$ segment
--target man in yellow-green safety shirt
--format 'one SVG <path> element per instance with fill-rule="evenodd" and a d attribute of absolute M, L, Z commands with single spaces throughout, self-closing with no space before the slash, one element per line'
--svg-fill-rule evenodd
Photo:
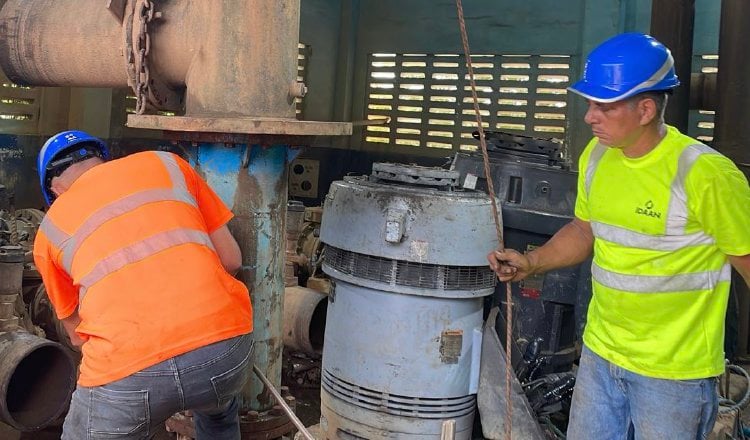
<path fill-rule="evenodd" d="M 575 219 L 555 234 L 546 244 L 524 255 L 509 249 L 488 254 L 488 260 L 501 281 L 519 281 L 531 275 L 583 262 L 593 253 L 592 274 L 593 294 L 589 307 L 567 436 L 568 440 L 621 439 L 634 434 L 636 439 L 703 439 L 712 430 L 718 407 L 715 377 L 724 372 L 723 337 L 732 265 L 748 283 L 750 279 L 750 190 L 746 178 L 728 158 L 662 121 L 669 92 L 679 85 L 670 51 L 654 38 L 637 32 L 614 36 L 593 50 L 587 60 L 583 77 L 569 89 L 589 100 L 585 120 L 595 135 L 580 157 Z"/>

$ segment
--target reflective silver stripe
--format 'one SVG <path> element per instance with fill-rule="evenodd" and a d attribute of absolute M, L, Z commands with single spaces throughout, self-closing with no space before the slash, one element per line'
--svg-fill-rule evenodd
<path fill-rule="evenodd" d="M 592 267 L 592 276 L 595 281 L 607 287 L 627 292 L 644 293 L 660 293 L 705 290 L 712 290 L 720 282 L 731 280 L 731 266 L 727 263 L 718 271 L 711 271 L 695 273 L 681 274 L 670 276 L 636 275 L 627 275 L 606 270 L 594 263 Z"/>
<path fill-rule="evenodd" d="M 683 150 L 678 160 L 677 171 L 671 185 L 670 194 L 670 201 L 668 206 L 666 222 L 666 235 L 673 235 L 684 234 L 688 216 L 687 195 L 685 185 L 687 175 L 698 158 L 704 154 L 717 154 L 719 153 L 704 144 L 695 144 L 687 147 Z"/>
<path fill-rule="evenodd" d="M 81 288 L 78 300 L 82 300 L 87 290 L 106 276 L 128 265 L 145 259 L 157 253 L 176 246 L 191 243 L 202 245 L 214 250 L 213 245 L 208 234 L 202 231 L 190 229 L 175 229 L 157 234 L 118 250 L 102 260 L 85 276 L 80 281 Z"/>
<path fill-rule="evenodd" d="M 45 216 L 40 224 L 39 228 L 53 245 L 59 249 L 62 249 L 65 242 L 70 239 L 70 235 L 66 233 L 57 227 L 48 216 Z"/>
<path fill-rule="evenodd" d="M 589 196 L 591 188 L 593 177 L 601 159 L 606 152 L 608 147 L 597 143 L 591 152 L 585 173 L 585 179 L 584 183 L 587 197 Z"/>
<path fill-rule="evenodd" d="M 685 181 L 690 170 L 701 154 L 718 154 L 716 151 L 702 144 L 694 144 L 685 148 L 678 159 L 677 170 L 670 187 L 670 199 L 666 217 L 665 235 L 649 235 L 602 223 L 592 222 L 592 228 L 595 236 L 604 240 L 630 247 L 661 251 L 674 251 L 690 246 L 715 244 L 714 238 L 702 232 L 684 234 L 688 216 L 687 195 L 685 187 Z M 587 195 L 590 191 L 591 182 L 606 147 L 597 144 L 591 154 L 586 171 L 585 182 Z"/>
<path fill-rule="evenodd" d="M 640 233 L 616 226 L 604 224 L 604 223 L 592 221 L 591 224 L 594 235 L 601 239 L 627 247 L 661 251 L 674 251 L 691 246 L 715 244 L 713 237 L 701 232 L 690 234 L 657 236 Z"/>
<path fill-rule="evenodd" d="M 72 261 L 78 249 L 84 240 L 92 233 L 106 222 L 146 204 L 161 201 L 181 201 L 181 199 L 176 197 L 172 189 L 154 189 L 136 193 L 111 203 L 96 211 L 81 225 L 73 236 L 64 246 L 63 267 L 70 273 L 72 266 Z"/>
<path fill-rule="evenodd" d="M 69 241 L 64 244 L 63 251 L 63 267 L 70 274 L 72 270 L 73 259 L 80 246 L 87 237 L 106 222 L 146 204 L 164 201 L 175 201 L 187 203 L 193 206 L 197 206 L 197 202 L 187 188 L 184 176 L 172 154 L 164 152 L 154 152 L 164 165 L 170 177 L 172 188 L 151 189 L 142 191 L 112 202 L 96 211 L 81 225 Z"/>
<path fill-rule="evenodd" d="M 159 158 L 165 166 L 172 182 L 176 197 L 180 200 L 193 206 L 197 206 L 197 203 L 192 194 L 188 190 L 184 175 L 175 158 L 174 154 L 166 152 L 154 152 Z"/>

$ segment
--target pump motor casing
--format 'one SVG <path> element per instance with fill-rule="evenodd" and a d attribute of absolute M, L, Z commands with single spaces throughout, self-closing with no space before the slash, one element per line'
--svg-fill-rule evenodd
<path fill-rule="evenodd" d="M 471 435 L 478 380 L 483 314 L 483 297 L 492 294 L 496 278 L 488 266 L 485 256 L 498 245 L 489 197 L 482 193 L 458 188 L 458 171 L 393 164 L 374 164 L 371 177 L 349 177 L 333 183 L 325 200 L 320 239 L 325 243 L 323 270 L 332 278 L 334 287 L 329 297 L 322 365 L 321 426 L 328 439 L 346 438 L 389 439 L 405 436 L 412 438 L 440 438 L 443 420 L 456 420 L 456 439 L 468 439 Z"/>

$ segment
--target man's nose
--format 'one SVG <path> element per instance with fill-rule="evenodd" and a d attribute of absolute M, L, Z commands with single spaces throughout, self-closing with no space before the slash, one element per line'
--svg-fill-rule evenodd
<path fill-rule="evenodd" d="M 595 116 L 591 106 L 589 106 L 584 116 L 584 122 L 589 125 L 592 125 L 595 121 Z"/>

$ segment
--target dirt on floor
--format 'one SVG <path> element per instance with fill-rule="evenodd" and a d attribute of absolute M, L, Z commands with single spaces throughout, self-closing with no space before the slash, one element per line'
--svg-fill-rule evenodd
<path fill-rule="evenodd" d="M 285 360 L 282 384 L 288 386 L 292 395 L 296 398 L 296 414 L 306 426 L 313 426 L 319 424 L 320 412 L 320 357 L 285 353 Z M 737 432 L 739 422 L 746 426 L 750 427 L 750 407 L 739 413 L 739 420 L 737 412 L 719 414 L 713 435 L 708 440 L 724 440 L 742 437 L 732 437 L 733 433 Z M 43 430 L 31 433 L 21 433 L 0 422 L 0 440 L 60 440 L 62 423 L 61 421 Z M 728 387 L 726 381 L 720 381 L 720 388 L 723 395 L 728 388 L 728 396 L 733 400 L 738 402 L 746 395 L 748 388 L 747 378 L 740 374 L 732 374 Z M 171 440 L 176 437 L 162 428 L 156 435 L 155 440 Z M 740 366 L 750 372 L 750 358 L 743 360 Z"/>

